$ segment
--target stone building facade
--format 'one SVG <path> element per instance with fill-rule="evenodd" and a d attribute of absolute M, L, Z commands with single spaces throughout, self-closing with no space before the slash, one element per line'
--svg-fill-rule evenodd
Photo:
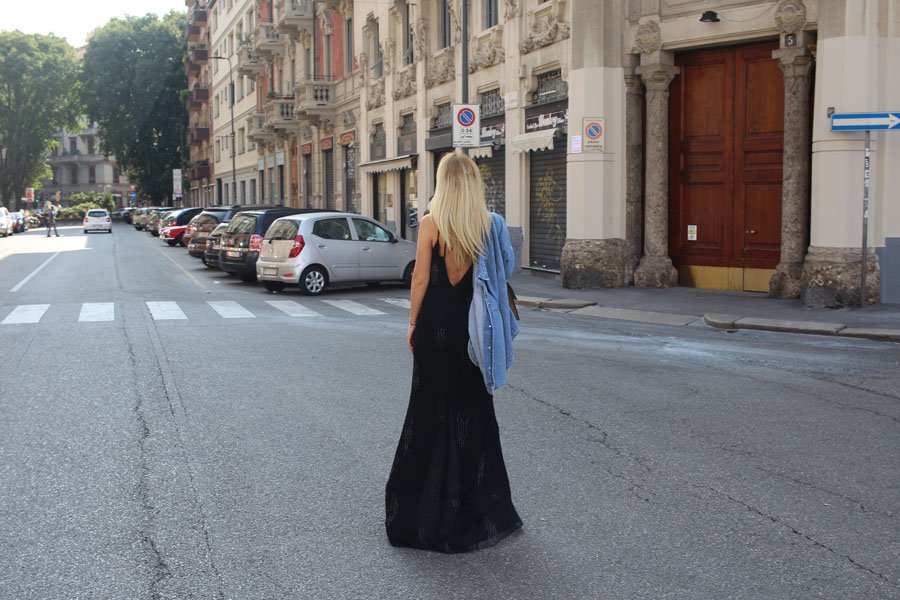
<path fill-rule="evenodd" d="M 101 140 L 97 133 L 96 123 L 90 123 L 75 133 L 62 128 L 56 135 L 59 143 L 49 158 L 49 164 L 52 174 L 51 179 L 42 181 L 41 192 L 44 201 L 51 200 L 67 207 L 69 200 L 75 193 L 94 192 L 111 192 L 118 207 L 128 206 L 129 190 L 129 182 L 126 174 L 120 171 L 114 157 L 104 155 L 101 151 Z"/>
<path fill-rule="evenodd" d="M 830 112 L 890 111 L 900 89 L 888 66 L 900 62 L 900 12 L 891 0 L 469 0 L 468 68 L 463 69 L 461 0 L 317 0 L 265 0 L 243 4 L 254 40 L 238 49 L 237 71 L 255 75 L 257 84 L 246 133 L 257 144 L 255 158 L 260 197 L 296 206 L 333 207 L 375 216 L 401 236 L 415 241 L 419 217 L 434 190 L 436 164 L 451 147 L 452 105 L 467 101 L 481 106 L 480 146 L 469 151 L 483 172 L 490 206 L 507 218 L 522 268 L 557 275 L 565 287 L 666 286 L 680 285 L 766 292 L 775 297 L 802 297 L 808 304 L 836 306 L 858 303 L 862 229 L 862 135 L 830 132 Z M 873 133 L 867 300 L 900 302 L 900 205 L 888 201 L 900 175 L 900 134 Z M 468 98 L 463 98 L 463 74 L 468 78 Z"/>
<path fill-rule="evenodd" d="M 188 52 L 185 67 L 188 79 L 188 92 L 185 100 L 188 112 L 188 123 L 187 142 L 189 149 L 189 166 L 182 174 L 189 183 L 184 190 L 183 205 L 188 206 L 204 206 L 215 204 L 215 198 L 212 144 L 212 121 L 210 97 L 210 63 L 209 10 L 205 1 L 195 0 L 185 0 L 188 7 L 185 35 L 188 46 Z"/>

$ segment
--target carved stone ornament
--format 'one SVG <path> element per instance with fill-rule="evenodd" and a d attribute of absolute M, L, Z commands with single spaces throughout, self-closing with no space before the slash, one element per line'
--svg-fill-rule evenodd
<path fill-rule="evenodd" d="M 503 44 L 503 25 L 497 25 L 476 38 L 471 60 L 468 65 L 468 72 L 473 73 L 479 69 L 487 68 L 505 61 L 505 56 Z"/>
<path fill-rule="evenodd" d="M 505 12 L 504 17 L 508 20 L 514 19 L 517 14 L 518 9 L 517 4 L 517 0 L 504 0 L 505 6 Z"/>
<path fill-rule="evenodd" d="M 364 52 L 360 52 L 357 56 L 357 63 L 359 67 L 360 72 L 364 74 L 366 78 L 369 70 L 369 58 L 368 53 Z"/>
<path fill-rule="evenodd" d="M 312 38 L 310 33 L 307 29 L 303 29 L 300 33 L 299 37 L 299 41 L 301 45 L 304 49 L 310 49 L 311 45 Z"/>
<path fill-rule="evenodd" d="M 550 0 L 537 8 L 528 11 L 528 34 L 520 43 L 520 51 L 524 54 L 570 37 L 571 27 L 564 19 L 566 0 Z"/>
<path fill-rule="evenodd" d="M 353 127 L 354 127 L 357 122 L 355 112 L 351 109 L 349 110 L 342 111 L 338 119 L 339 124 L 344 131 Z"/>
<path fill-rule="evenodd" d="M 449 0 L 447 4 L 451 19 L 452 29 L 454 32 L 454 38 L 456 43 L 461 42 L 461 23 L 459 14 L 460 8 L 458 5 L 459 0 Z"/>
<path fill-rule="evenodd" d="M 782 0 L 777 7 L 775 15 L 775 23 L 777 31 L 782 34 L 790 34 L 802 30 L 805 26 L 807 21 L 806 12 L 806 8 L 802 0 Z"/>
<path fill-rule="evenodd" d="M 370 110 L 383 106 L 385 103 L 385 95 L 384 80 L 380 79 L 371 84 L 368 91 L 368 98 L 366 104 L 367 109 Z"/>
<path fill-rule="evenodd" d="M 443 83 L 452 79 L 455 75 L 454 53 L 452 46 L 441 50 L 432 56 L 429 62 L 425 78 L 425 82 L 426 88 L 431 88 L 436 85 Z"/>
<path fill-rule="evenodd" d="M 427 49 L 428 21 L 424 18 L 419 18 L 416 23 L 413 34 L 414 38 L 414 46 L 415 50 L 414 55 L 414 61 L 417 62 L 421 60 L 427 54 Z"/>
<path fill-rule="evenodd" d="M 334 125 L 333 121 L 327 118 L 322 117 L 319 122 L 319 131 L 320 135 L 328 136 L 334 134 Z"/>
<path fill-rule="evenodd" d="M 396 42 L 391 38 L 385 38 L 381 44 L 383 65 L 385 74 L 393 74 L 394 70 L 394 61 L 396 49 Z"/>
<path fill-rule="evenodd" d="M 416 85 L 416 70 L 413 65 L 399 72 L 398 78 L 395 82 L 392 94 L 393 99 L 395 100 L 415 94 L 417 90 Z"/>
<path fill-rule="evenodd" d="M 648 21 L 639 26 L 636 39 L 636 44 L 638 51 L 642 54 L 646 54 L 654 52 L 661 48 L 661 34 L 659 26 L 656 21 Z"/>

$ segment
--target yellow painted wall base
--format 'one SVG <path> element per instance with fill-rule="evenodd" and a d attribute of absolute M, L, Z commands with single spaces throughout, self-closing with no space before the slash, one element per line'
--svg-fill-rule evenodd
<path fill-rule="evenodd" d="M 776 272 L 772 269 L 750 269 L 723 267 L 699 266 L 678 266 L 679 284 L 685 287 L 739 291 L 769 292 L 769 279 Z"/>

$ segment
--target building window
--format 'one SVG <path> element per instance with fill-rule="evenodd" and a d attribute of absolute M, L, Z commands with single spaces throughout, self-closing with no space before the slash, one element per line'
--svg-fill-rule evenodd
<path fill-rule="evenodd" d="M 238 151 L 241 155 L 246 151 L 245 137 L 245 129 L 241 127 L 238 131 Z"/>
<path fill-rule="evenodd" d="M 438 0 L 438 9 L 439 13 L 438 18 L 438 27 L 439 25 L 438 39 L 440 44 L 440 48 L 448 48 L 451 44 L 451 31 L 450 2 L 453 0 Z"/>
<path fill-rule="evenodd" d="M 345 44 L 345 50 L 344 55 L 345 63 L 344 74 L 350 74 L 353 70 L 353 23 L 352 18 L 348 18 L 345 22 L 344 38 Z"/>
<path fill-rule="evenodd" d="M 95 141 L 93 136 L 89 136 L 87 139 L 87 152 L 90 156 L 91 155 L 95 154 Z"/>
<path fill-rule="evenodd" d="M 487 29 L 495 26 L 499 23 L 498 10 L 498 0 L 483 0 L 484 14 L 484 28 Z"/>
<path fill-rule="evenodd" d="M 88 183 L 96 183 L 96 169 L 94 166 L 90 166 L 88 170 Z"/>
<path fill-rule="evenodd" d="M 560 68 L 555 70 L 537 75 L 538 83 L 537 88 L 532 99 L 532 104 L 539 104 L 561 100 L 567 98 L 567 84 L 562 80 Z"/>
<path fill-rule="evenodd" d="M 56 169 L 52 169 L 52 183 L 54 184 L 58 184 L 58 176 L 57 171 Z"/>
<path fill-rule="evenodd" d="M 285 174 L 285 170 L 283 165 L 278 165 L 278 194 L 279 200 L 283 203 L 285 196 L 285 180 L 284 182 Z"/>
<path fill-rule="evenodd" d="M 383 77 L 383 58 L 382 49 L 380 45 L 380 35 L 377 20 L 373 25 L 374 34 L 373 35 L 374 46 L 372 54 L 374 61 L 372 67 L 374 77 L 377 79 Z"/>
<path fill-rule="evenodd" d="M 413 25 L 411 21 L 411 6 L 406 3 L 403 18 L 403 37 L 404 41 L 403 56 L 403 64 L 408 65 L 414 63 L 414 50 L 413 29 Z"/>
<path fill-rule="evenodd" d="M 221 160 L 221 144 L 220 140 L 216 140 L 215 145 L 215 159 L 217 163 Z"/>
<path fill-rule="evenodd" d="M 73 165 L 70 170 L 70 184 L 79 184 L 79 171 L 77 166 Z"/>
<path fill-rule="evenodd" d="M 332 35 L 327 33 L 324 37 L 324 77 L 326 81 L 331 81 L 333 76 L 332 65 Z"/>
<path fill-rule="evenodd" d="M 256 180 L 251 178 L 249 187 L 250 191 L 250 203 L 252 204 L 256 202 L 257 195 L 256 190 Z"/>
<path fill-rule="evenodd" d="M 415 113 L 409 113 L 401 115 L 400 135 L 414 135 L 416 132 L 416 128 Z"/>
<path fill-rule="evenodd" d="M 219 117 L 220 109 L 220 95 L 216 93 L 213 104 L 214 106 L 214 115 L 215 117 Z M 216 62 L 218 61 L 213 61 Z"/>
<path fill-rule="evenodd" d="M 244 88 L 245 90 L 243 79 L 244 81 L 244 76 L 240 75 L 238 77 L 237 90 L 238 96 L 237 100 L 240 100 L 244 98 Z"/>
<path fill-rule="evenodd" d="M 240 202 L 246 202 L 246 180 L 242 180 L 241 183 L 241 187 Z"/>
<path fill-rule="evenodd" d="M 500 93 L 499 89 L 494 89 L 481 94 L 480 102 L 481 114 L 481 118 L 503 115 L 505 111 L 505 106 L 503 98 Z"/>
<path fill-rule="evenodd" d="M 436 108 L 436 115 L 434 127 L 436 129 L 446 128 L 451 126 L 452 122 L 452 113 L 451 104 L 449 103 L 438 104 Z"/>
<path fill-rule="evenodd" d="M 78 154 L 77 139 L 76 137 L 70 137 L 69 140 L 69 152 L 72 154 Z"/>

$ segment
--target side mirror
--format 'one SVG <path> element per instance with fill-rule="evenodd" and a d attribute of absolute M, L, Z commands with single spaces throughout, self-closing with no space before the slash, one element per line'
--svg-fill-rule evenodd
<path fill-rule="evenodd" d="M 390 243 L 394 244 L 399 243 L 399 240 L 395 235 L 391 234 Z"/>

